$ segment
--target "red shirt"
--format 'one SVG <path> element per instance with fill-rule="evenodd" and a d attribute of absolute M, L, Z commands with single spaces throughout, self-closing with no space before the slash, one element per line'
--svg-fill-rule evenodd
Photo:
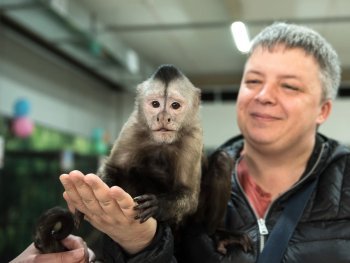
<path fill-rule="evenodd" d="M 268 207 L 271 202 L 271 194 L 264 191 L 256 184 L 253 178 L 249 175 L 248 168 L 244 159 L 244 157 L 238 164 L 237 171 L 238 175 L 238 179 L 251 205 L 252 206 L 259 217 L 259 218 L 263 218 L 266 211 Z"/>

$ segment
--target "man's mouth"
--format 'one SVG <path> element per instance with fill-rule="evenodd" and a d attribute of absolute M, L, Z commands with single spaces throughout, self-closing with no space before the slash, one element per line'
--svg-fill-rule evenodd
<path fill-rule="evenodd" d="M 253 113 L 250 115 L 253 116 L 255 118 L 263 120 L 278 120 L 281 119 L 277 117 L 269 114 Z"/>

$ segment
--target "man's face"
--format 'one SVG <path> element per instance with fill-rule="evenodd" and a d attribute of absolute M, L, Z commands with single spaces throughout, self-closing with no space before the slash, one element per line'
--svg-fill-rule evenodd
<path fill-rule="evenodd" d="M 247 61 L 245 68 L 237 101 L 237 116 L 238 124 L 246 140 L 255 145 L 273 147 L 273 149 L 287 149 L 287 147 L 296 143 L 301 143 L 314 137 L 318 125 L 324 122 L 328 116 L 331 108 L 331 101 L 322 101 L 322 90 L 320 78 L 319 67 L 314 57 L 307 55 L 301 48 L 285 49 L 283 45 L 278 45 L 272 51 L 258 47 Z"/>

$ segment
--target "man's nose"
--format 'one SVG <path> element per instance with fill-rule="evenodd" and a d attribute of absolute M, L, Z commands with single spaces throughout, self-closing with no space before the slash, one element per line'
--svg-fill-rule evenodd
<path fill-rule="evenodd" d="M 255 98 L 261 103 L 264 104 L 274 104 L 276 101 L 277 94 L 278 90 L 277 89 L 277 85 L 273 83 L 265 82 L 261 87 Z"/>

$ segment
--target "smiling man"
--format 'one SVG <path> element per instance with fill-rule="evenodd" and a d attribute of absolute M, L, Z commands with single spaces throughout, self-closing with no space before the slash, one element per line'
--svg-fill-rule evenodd
<path fill-rule="evenodd" d="M 246 152 L 244 160 L 248 163 L 250 175 L 264 189 L 268 189 L 273 199 L 291 187 L 300 178 L 315 144 L 315 134 L 318 126 L 322 124 L 330 114 L 332 101 L 324 98 L 320 76 L 320 68 L 314 57 L 308 54 L 301 48 L 289 48 L 281 43 L 271 48 L 257 47 L 247 62 L 244 72 L 237 102 L 237 118 L 240 129 L 245 139 L 244 151 Z M 294 160 L 288 164 L 283 160 Z M 286 174 L 285 178 L 280 180 L 284 173 Z"/>
<path fill-rule="evenodd" d="M 273 256 L 279 253 L 283 256 L 276 261 L 270 258 L 269 262 L 350 262 L 350 180 L 350 150 L 336 141 L 318 133 L 318 127 L 326 121 L 331 112 L 332 104 L 340 82 L 340 64 L 336 53 L 329 43 L 315 31 L 303 26 L 281 23 L 276 23 L 266 28 L 254 38 L 244 70 L 237 101 L 237 119 L 242 135 L 231 139 L 222 146 L 233 156 L 235 166 L 232 183 L 232 196 L 227 210 L 226 231 L 234 230 L 248 233 L 254 243 L 252 251 L 246 252 L 236 246 L 228 246 L 227 255 L 219 255 L 209 238 L 203 234 L 189 235 L 181 247 L 187 262 L 234 262 L 247 263 L 260 262 L 266 252 Z M 278 248 L 287 230 L 287 225 L 279 224 L 279 234 L 273 237 L 274 229 L 285 209 L 295 211 L 294 198 L 301 195 L 309 188 L 312 196 L 302 202 L 300 212 L 300 220 L 296 222 L 295 230 L 290 232 L 285 246 Z M 269 237 L 275 245 L 269 252 Z M 308 187 L 316 182 L 316 188 Z"/>

